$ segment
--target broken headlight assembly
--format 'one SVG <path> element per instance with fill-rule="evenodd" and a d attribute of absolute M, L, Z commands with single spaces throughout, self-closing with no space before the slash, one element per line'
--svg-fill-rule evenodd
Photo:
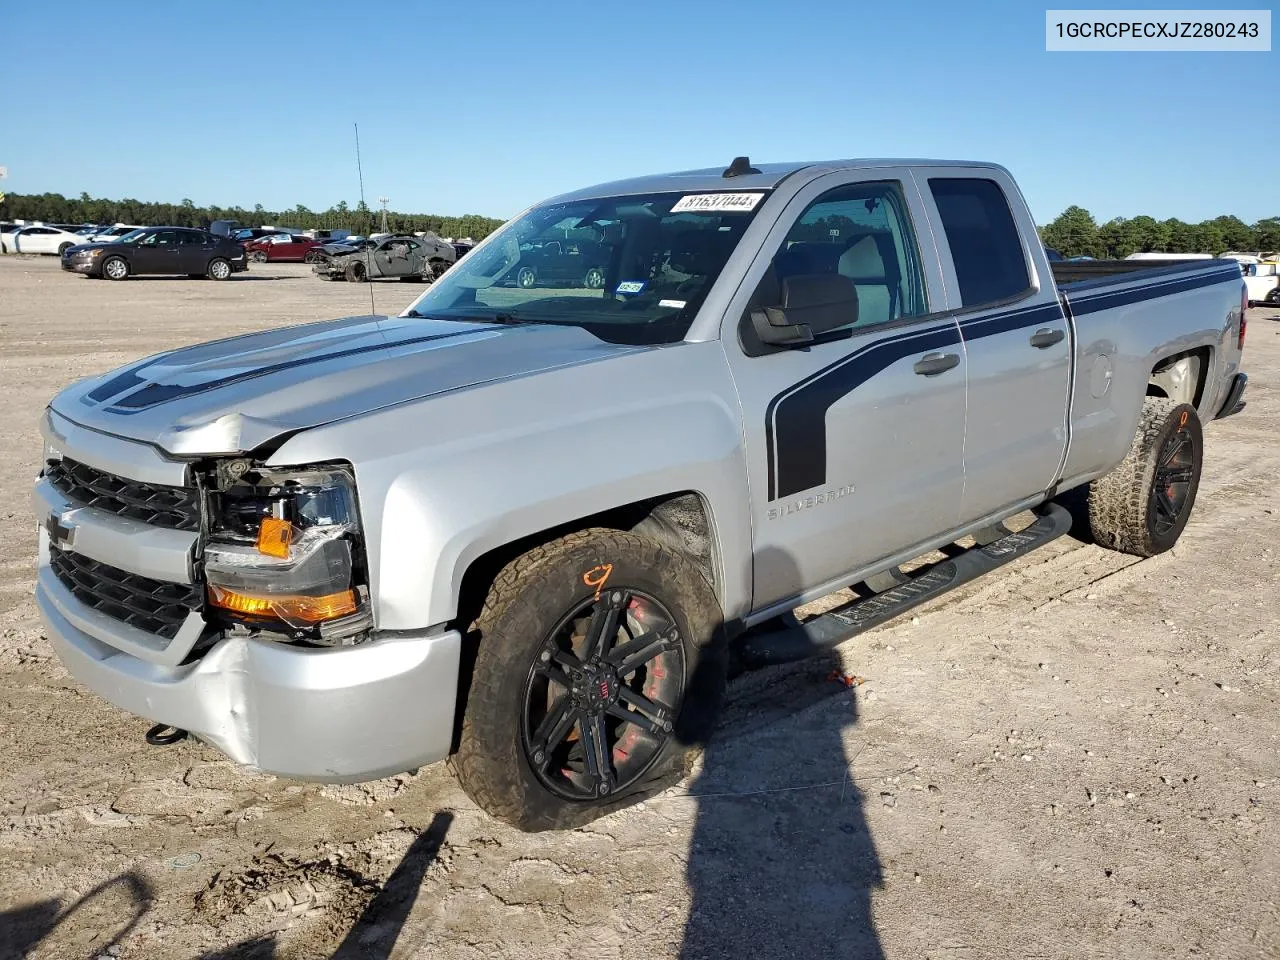
<path fill-rule="evenodd" d="M 256 466 L 245 459 L 219 464 L 209 502 L 210 507 L 203 561 L 209 611 L 237 632 L 258 631 L 285 639 L 328 646 L 355 644 L 365 639 L 372 624 L 360 522 L 353 474 L 348 467 L 330 466 L 284 470 Z"/>

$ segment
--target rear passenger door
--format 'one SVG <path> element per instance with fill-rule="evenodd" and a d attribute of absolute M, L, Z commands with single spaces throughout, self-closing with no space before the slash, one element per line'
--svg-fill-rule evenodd
<path fill-rule="evenodd" d="M 966 368 L 955 319 L 934 312 L 945 294 L 923 211 L 908 171 L 897 167 L 832 174 L 816 180 L 797 193 L 769 234 L 732 304 L 722 339 L 742 404 L 752 496 L 754 607 L 758 611 L 802 595 L 817 595 L 847 574 L 954 527 L 961 507 Z M 858 303 L 849 325 L 794 348 L 767 347 L 754 338 L 751 310 L 780 304 L 782 286 L 789 276 L 837 274 L 852 280 Z"/>
<path fill-rule="evenodd" d="M 189 274 L 203 274 L 206 270 L 213 251 L 213 240 L 210 235 L 197 231 L 182 231 L 179 235 L 179 242 L 180 271 Z"/>
<path fill-rule="evenodd" d="M 1046 261 L 1034 254 L 1027 241 L 1037 237 L 1035 225 L 1010 176 L 997 169 L 945 167 L 915 170 L 926 205 L 931 203 L 940 230 L 936 232 L 950 303 L 957 308 L 968 368 L 968 408 L 964 460 L 965 480 L 961 512 L 964 523 L 1004 510 L 1048 489 L 1057 477 L 1066 448 L 1071 336 L 1051 278 L 1038 275 Z"/>

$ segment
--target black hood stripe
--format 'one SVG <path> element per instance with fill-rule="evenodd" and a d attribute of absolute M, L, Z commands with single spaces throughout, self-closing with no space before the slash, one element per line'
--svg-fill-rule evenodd
<path fill-rule="evenodd" d="M 143 374 L 147 367 L 163 360 L 154 360 L 118 376 L 89 394 L 90 399 L 99 400 L 114 396 L 140 383 L 146 384 L 130 393 L 119 397 L 108 407 L 113 413 L 132 414 L 177 399 L 195 395 L 291 369 L 348 357 L 361 355 L 456 337 L 476 332 L 474 326 L 459 330 L 358 347 L 266 365 L 252 370 L 199 383 L 185 385 L 154 382 L 146 383 Z"/>

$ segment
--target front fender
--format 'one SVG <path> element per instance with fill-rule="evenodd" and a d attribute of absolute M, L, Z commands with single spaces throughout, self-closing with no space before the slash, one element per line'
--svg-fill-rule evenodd
<path fill-rule="evenodd" d="M 709 511 L 726 618 L 744 614 L 750 599 L 750 512 L 738 400 L 718 341 L 631 351 L 595 362 L 468 388 L 306 431 L 286 442 L 269 461 L 273 466 L 344 459 L 353 463 L 368 547 L 376 626 L 383 630 L 412 630 L 448 622 L 456 616 L 464 572 L 477 558 L 502 545 L 617 507 L 688 490 L 701 496 Z"/>

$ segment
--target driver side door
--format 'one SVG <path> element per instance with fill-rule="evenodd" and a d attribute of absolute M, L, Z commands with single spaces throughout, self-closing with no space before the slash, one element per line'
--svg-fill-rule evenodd
<path fill-rule="evenodd" d="M 906 169 L 888 168 L 823 176 L 797 193 L 773 228 L 726 315 L 737 325 L 721 336 L 742 403 L 752 498 L 754 611 L 814 598 L 846 584 L 850 574 L 957 527 L 962 498 L 967 365 L 958 325 L 946 311 L 945 288 L 918 189 Z M 779 303 L 785 278 L 835 274 L 851 281 L 858 298 L 847 324 L 804 344 L 782 347 L 764 344 L 755 335 L 750 311 Z"/>

